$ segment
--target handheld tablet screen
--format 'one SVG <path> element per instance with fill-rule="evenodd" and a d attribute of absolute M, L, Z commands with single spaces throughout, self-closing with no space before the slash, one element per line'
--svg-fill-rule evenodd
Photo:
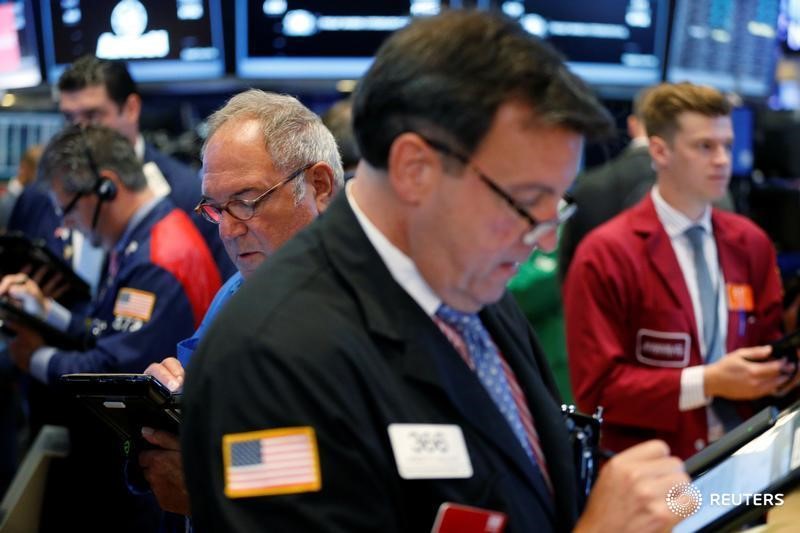
<path fill-rule="evenodd" d="M 743 446 L 732 455 L 693 480 L 692 484 L 699 490 L 702 500 L 698 511 L 680 523 L 673 531 L 677 533 L 700 531 L 747 501 L 755 505 L 767 505 L 778 503 L 775 498 L 769 495 L 770 490 L 785 484 L 800 466 L 800 411 L 794 410 L 782 415 L 772 428 Z"/>
<path fill-rule="evenodd" d="M 71 374 L 60 377 L 60 383 L 66 392 L 81 402 L 118 434 L 123 441 L 141 439 L 140 430 L 145 426 L 177 433 L 180 425 L 180 408 L 175 397 L 167 389 L 151 376 L 138 374 Z"/>

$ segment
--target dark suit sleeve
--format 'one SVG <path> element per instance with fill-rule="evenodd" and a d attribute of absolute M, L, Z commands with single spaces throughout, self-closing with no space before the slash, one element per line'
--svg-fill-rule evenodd
<path fill-rule="evenodd" d="M 298 317 L 273 317 L 264 334 L 238 336 L 232 321 L 236 315 L 223 311 L 196 353 L 186 382 L 182 439 L 187 485 L 191 496 L 193 521 L 198 531 L 248 532 L 268 529 L 272 531 L 383 532 L 400 531 L 401 526 L 386 527 L 394 522 L 392 504 L 399 496 L 388 493 L 387 473 L 395 467 L 385 455 L 386 443 L 375 436 L 388 441 L 386 427 L 375 427 L 369 416 L 371 406 L 363 382 L 349 357 L 334 346 L 325 346 L 325 339 L 331 339 L 318 324 L 304 324 L 298 332 Z M 307 426 L 313 429 L 318 444 L 322 486 L 320 492 L 228 498 L 225 491 L 222 436 L 246 432 Z M 343 338 L 353 337 L 345 330 L 339 330 Z M 341 502 L 359 502 L 358 506 L 348 506 Z"/>
<path fill-rule="evenodd" d="M 105 315 L 94 321 L 95 328 L 99 328 L 100 334 L 94 348 L 80 352 L 59 351 L 50 359 L 48 367 L 48 380 L 53 383 L 62 374 L 84 372 L 143 372 L 149 363 L 157 361 L 170 354 L 174 354 L 176 342 L 193 331 L 192 309 L 188 298 L 179 282 L 167 271 L 150 263 L 137 268 L 125 283 L 125 287 L 155 294 L 155 301 L 151 315 L 148 321 Z"/>

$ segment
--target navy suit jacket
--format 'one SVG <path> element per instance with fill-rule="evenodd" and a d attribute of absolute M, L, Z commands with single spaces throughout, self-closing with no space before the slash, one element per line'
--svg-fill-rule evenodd
<path fill-rule="evenodd" d="M 144 163 L 151 162 L 156 164 L 171 188 L 169 197 L 176 206 L 188 214 L 206 242 L 218 267 L 221 279 L 226 280 L 236 272 L 236 268 L 228 257 L 218 233 L 218 227 L 204 219 L 193 210 L 201 198 L 201 181 L 198 173 L 186 165 L 173 158 L 162 153 L 149 144 L 145 144 Z"/>
<path fill-rule="evenodd" d="M 45 241 L 46 246 L 58 256 L 63 258 L 65 247 L 65 240 L 57 235 L 57 230 L 61 225 L 61 218 L 56 212 L 47 192 L 38 184 L 33 184 L 24 189 L 14 205 L 7 227 L 8 231 L 20 231 L 33 240 L 41 239 Z"/>

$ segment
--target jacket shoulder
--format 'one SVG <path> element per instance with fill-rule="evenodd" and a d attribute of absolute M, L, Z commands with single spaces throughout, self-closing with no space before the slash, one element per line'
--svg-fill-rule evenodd
<path fill-rule="evenodd" d="M 712 214 L 714 223 L 720 227 L 725 228 L 726 233 L 731 233 L 744 238 L 750 242 L 757 242 L 770 243 L 771 240 L 765 231 L 752 220 L 740 214 L 722 210 L 714 209 Z"/>

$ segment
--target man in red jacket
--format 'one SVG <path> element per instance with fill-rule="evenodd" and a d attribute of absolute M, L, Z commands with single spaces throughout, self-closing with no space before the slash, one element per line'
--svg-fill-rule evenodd
<path fill-rule="evenodd" d="M 578 405 L 589 413 L 598 405 L 605 407 L 604 446 L 617 451 L 651 438 L 664 439 L 676 455 L 686 459 L 752 414 L 752 401 L 785 392 L 797 384 L 791 363 L 770 359 L 770 347 L 763 346 L 781 335 L 781 288 L 774 249 L 767 236 L 748 219 L 711 208 L 711 203 L 725 195 L 731 173 L 731 147 L 733 135 L 729 103 L 722 94 L 712 88 L 683 83 L 658 85 L 643 102 L 643 116 L 650 139 L 649 149 L 657 174 L 656 185 L 642 201 L 589 234 L 579 247 L 564 286 L 568 349 L 571 377 Z"/>

